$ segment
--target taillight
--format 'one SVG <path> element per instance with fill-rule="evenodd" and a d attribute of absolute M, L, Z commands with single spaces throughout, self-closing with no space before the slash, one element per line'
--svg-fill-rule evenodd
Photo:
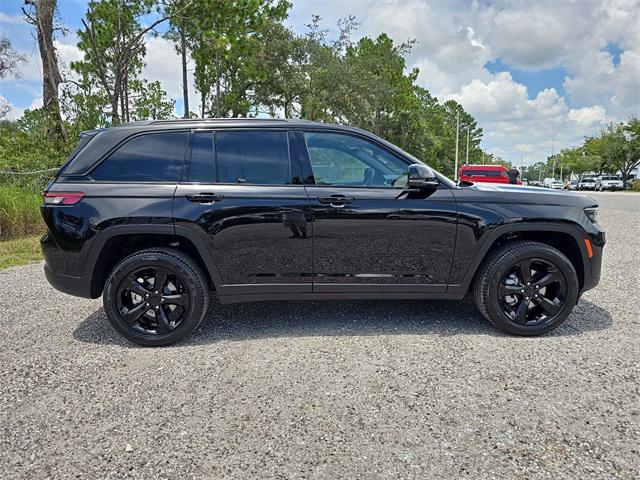
<path fill-rule="evenodd" d="M 85 192 L 43 192 L 44 201 L 45 205 L 73 205 L 78 203 L 85 196 Z"/>

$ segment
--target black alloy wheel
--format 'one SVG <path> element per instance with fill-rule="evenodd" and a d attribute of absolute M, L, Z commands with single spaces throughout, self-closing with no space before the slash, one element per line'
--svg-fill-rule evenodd
<path fill-rule="evenodd" d="M 548 261 L 538 258 L 528 258 L 520 261 L 504 274 L 497 290 L 498 299 L 502 307 L 502 313 L 516 323 L 522 325 L 539 326 L 552 321 L 561 310 L 566 300 L 567 294 L 567 281 L 559 268 Z"/>
<path fill-rule="evenodd" d="M 528 336 L 545 333 L 561 325 L 569 315 L 578 299 L 579 283 L 575 268 L 571 261 L 557 249 L 547 244 L 530 241 L 514 241 L 498 248 L 490 255 L 477 272 L 474 287 L 474 294 L 477 306 L 484 317 L 500 329 L 512 334 Z"/>
<path fill-rule="evenodd" d="M 180 251 L 163 248 L 155 248 L 140 251 L 125 258 L 114 268 L 106 282 L 103 294 L 103 302 L 106 316 L 117 332 L 130 341 L 143 346 L 160 346 L 173 344 L 185 338 L 199 325 L 207 310 L 209 298 L 209 285 L 204 273 L 193 259 Z"/>
<path fill-rule="evenodd" d="M 138 332 L 149 335 L 160 335 L 168 333 L 178 327 L 188 313 L 190 304 L 190 298 L 188 290 L 184 286 L 185 282 L 178 274 L 160 266 L 151 266 L 132 272 L 121 281 L 117 293 L 117 307 L 123 321 L 132 329 Z"/>

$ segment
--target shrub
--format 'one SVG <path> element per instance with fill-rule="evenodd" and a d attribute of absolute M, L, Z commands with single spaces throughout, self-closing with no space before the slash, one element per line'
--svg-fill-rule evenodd
<path fill-rule="evenodd" d="M 13 185 L 2 184 L 0 187 L 0 239 L 4 240 L 21 236 L 42 233 L 44 230 L 44 224 L 41 217 L 40 208 L 42 201 L 40 193 L 34 189 L 30 189 Z"/>

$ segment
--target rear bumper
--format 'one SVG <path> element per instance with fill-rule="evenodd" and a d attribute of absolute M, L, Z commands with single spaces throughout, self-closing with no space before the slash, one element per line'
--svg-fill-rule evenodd
<path fill-rule="evenodd" d="M 92 298 L 91 291 L 91 282 L 87 279 L 83 277 L 68 276 L 53 272 L 46 264 L 44 270 L 47 281 L 56 289 L 64 293 L 85 298 Z"/>

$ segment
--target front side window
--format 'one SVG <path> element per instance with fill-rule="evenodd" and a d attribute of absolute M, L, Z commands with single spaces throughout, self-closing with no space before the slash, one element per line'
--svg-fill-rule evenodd
<path fill-rule="evenodd" d="M 366 186 L 396 188 L 405 188 L 407 183 L 407 165 L 401 160 L 380 147 L 366 140 L 354 136 L 336 133 L 306 132 L 305 139 L 316 185 Z"/>
<path fill-rule="evenodd" d="M 216 166 L 219 183 L 239 183 L 273 185 L 282 185 L 291 184 L 291 171 L 287 133 L 282 131 L 218 131 L 215 136 Z"/>
<path fill-rule="evenodd" d="M 188 136 L 188 132 L 167 132 L 140 135 L 129 140 L 98 165 L 90 174 L 94 180 L 103 181 L 128 182 L 178 182 L 180 175 Z"/>

